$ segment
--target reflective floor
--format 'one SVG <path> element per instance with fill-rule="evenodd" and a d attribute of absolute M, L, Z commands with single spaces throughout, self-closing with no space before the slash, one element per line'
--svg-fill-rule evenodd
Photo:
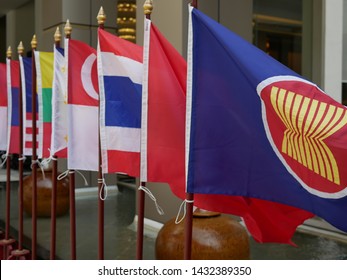
<path fill-rule="evenodd" d="M 127 260 L 136 259 L 136 233 L 134 229 L 135 207 L 135 189 L 125 188 L 120 193 L 115 186 L 109 190 L 105 205 L 105 259 Z M 347 259 L 347 244 L 319 236 L 297 232 L 292 240 L 299 246 L 297 247 L 280 244 L 257 244 L 251 237 L 251 259 L 258 260 L 279 260 L 283 259 L 294 260 L 324 259 L 328 260 Z M 76 233 L 77 239 L 76 243 L 77 259 L 88 260 L 98 259 L 97 202 L 98 195 L 95 188 L 90 188 L 88 192 L 78 191 L 76 195 Z M 56 259 L 71 259 L 70 244 L 70 228 L 69 213 L 57 218 L 57 234 Z M 50 237 L 50 218 L 39 218 L 37 222 L 37 254 L 39 259 L 49 259 Z M 13 182 L 11 186 L 11 236 L 17 237 L 18 221 L 17 183 Z M 144 259 L 155 260 L 155 236 L 145 236 L 144 243 Z M 24 245 L 31 249 L 31 217 L 24 213 Z M 5 183 L 0 184 L 0 228 L 4 230 L 5 204 Z"/>

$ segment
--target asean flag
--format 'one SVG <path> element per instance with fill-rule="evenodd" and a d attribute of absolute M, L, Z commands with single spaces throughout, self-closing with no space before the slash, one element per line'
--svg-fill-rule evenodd
<path fill-rule="evenodd" d="M 68 169 L 74 170 L 97 171 L 98 167 L 99 152 L 98 145 L 98 108 L 99 100 L 97 74 L 96 50 L 84 43 L 76 40 L 66 39 L 66 56 L 68 68 L 67 82 L 68 96 Z"/>
<path fill-rule="evenodd" d="M 142 58 L 143 52 L 141 47 L 130 42 L 126 41 L 103 30 L 99 29 L 98 67 L 100 90 L 100 131 L 103 173 L 113 173 L 118 172 L 125 173 L 131 176 L 139 177 L 140 169 L 140 148 L 141 126 L 141 96 L 143 71 Z"/>
<path fill-rule="evenodd" d="M 19 154 L 19 141 L 20 137 L 19 118 L 19 82 L 20 78 L 19 73 L 20 75 L 19 68 L 19 62 L 13 60 L 7 59 L 7 77 L 8 109 L 8 143 L 7 154 Z"/>
<path fill-rule="evenodd" d="M 6 68 L 6 64 L 0 63 L 0 149 L 1 151 L 5 151 L 7 147 L 7 97 Z"/>
<path fill-rule="evenodd" d="M 191 21 L 190 54 L 188 97 L 187 130 L 189 134 L 188 159 L 188 179 L 187 188 L 188 192 L 235 195 L 272 201 L 305 210 L 322 218 L 340 230 L 347 232 L 347 221 L 345 215 L 347 211 L 347 109 L 337 102 L 312 83 L 303 78 L 251 44 L 247 42 L 196 9 L 191 9 Z"/>
<path fill-rule="evenodd" d="M 185 143 L 186 89 L 187 63 L 150 20 L 145 19 L 144 72 L 142 114 L 141 181 L 158 182 L 165 182 L 169 184 L 172 191 L 176 196 L 184 200 L 186 196 L 185 189 Z M 194 194 L 194 205 L 207 210 L 231 214 L 242 217 L 251 235 L 259 242 L 291 243 L 291 238 L 299 224 L 312 215 L 311 213 L 292 207 L 269 201 L 246 197 L 214 194 Z"/>

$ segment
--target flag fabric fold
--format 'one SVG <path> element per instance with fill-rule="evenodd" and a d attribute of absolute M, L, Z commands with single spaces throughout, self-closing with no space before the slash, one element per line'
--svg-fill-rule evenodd
<path fill-rule="evenodd" d="M 19 154 L 19 137 L 20 133 L 19 122 L 19 82 L 20 76 L 19 67 L 19 63 L 20 62 L 8 59 L 6 60 L 7 68 L 7 88 L 8 116 L 7 120 L 8 120 L 7 150 L 7 154 Z"/>
<path fill-rule="evenodd" d="M 68 113 L 68 169 L 73 170 L 98 171 L 99 152 L 98 145 L 98 113 L 99 99 L 97 75 L 97 61 L 96 50 L 84 43 L 77 40 L 67 39 L 65 45 L 65 56 L 67 63 L 67 83 L 68 105 L 67 109 Z"/>
<path fill-rule="evenodd" d="M 37 85 L 38 107 L 38 139 L 39 147 L 37 155 L 38 155 L 38 158 L 49 158 L 51 154 L 50 150 L 51 146 L 52 122 L 52 93 L 53 71 L 53 61 L 54 57 L 52 52 L 41 52 L 35 51 L 35 61 L 36 71 Z"/>
<path fill-rule="evenodd" d="M 175 195 L 183 200 L 186 198 L 185 189 L 185 133 L 187 65 L 185 61 L 151 21 L 146 19 L 145 23 L 144 50 L 144 76 L 142 98 L 142 117 L 141 180 L 151 182 L 167 182 Z M 259 242 L 268 242 L 291 243 L 291 238 L 299 224 L 313 214 L 292 207 L 268 201 L 238 196 L 230 196 L 214 194 L 194 194 L 194 205 L 203 209 L 236 215 L 242 217 L 251 235 Z"/>
<path fill-rule="evenodd" d="M 189 137 L 187 153 L 187 191 L 194 193 L 235 195 L 272 201 L 308 211 L 324 219 L 340 230 L 347 231 L 347 223 L 344 215 L 347 210 L 347 185 L 346 161 L 347 113 L 346 108 L 331 98 L 314 85 L 221 25 L 209 18 L 198 10 L 190 8 L 189 66 L 187 100 L 187 133 Z"/>
<path fill-rule="evenodd" d="M 103 173 L 112 173 L 119 172 L 138 177 L 140 172 L 140 147 L 141 125 L 141 96 L 143 71 L 142 58 L 143 52 L 141 47 L 111 34 L 99 28 L 98 35 L 99 40 L 98 49 L 98 70 L 100 90 L 100 132 Z"/>
<path fill-rule="evenodd" d="M 56 156 L 60 158 L 67 158 L 68 125 L 67 113 L 66 70 L 66 63 L 64 53 L 64 49 L 54 46 L 54 69 L 53 74 L 52 97 L 52 128 L 51 151 L 51 156 Z"/>
<path fill-rule="evenodd" d="M 6 71 L 6 64 L 2 63 L 0 63 L 0 151 L 6 151 L 7 147 L 7 106 L 8 108 L 7 101 L 7 83 L 6 78 L 7 80 Z"/>

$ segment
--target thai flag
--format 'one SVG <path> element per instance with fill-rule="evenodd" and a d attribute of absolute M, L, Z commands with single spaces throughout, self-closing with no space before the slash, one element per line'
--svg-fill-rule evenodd
<path fill-rule="evenodd" d="M 142 62 L 142 49 L 141 47 L 110 34 L 103 30 L 99 29 L 98 34 L 99 38 L 98 51 L 98 69 L 100 92 L 100 130 L 103 173 L 113 173 L 118 172 L 125 173 L 131 176 L 139 176 L 140 168 L 140 148 L 141 126 L 141 98 L 143 67 Z"/>
<path fill-rule="evenodd" d="M 6 64 L 0 63 L 0 149 L 1 151 L 5 151 L 7 147 L 7 92 L 6 71 Z"/>
<path fill-rule="evenodd" d="M 27 156 L 32 156 L 32 149 L 33 145 L 32 141 L 33 137 L 32 138 L 33 133 L 32 122 L 33 117 L 32 110 L 32 58 L 20 57 L 19 60 L 20 61 L 21 81 L 22 87 L 23 121 L 23 154 Z M 38 129 L 38 125 L 36 133 L 38 137 L 39 127 Z M 38 121 L 38 114 L 37 112 L 36 117 Z M 36 99 L 37 101 L 37 96 L 35 93 Z"/>
<path fill-rule="evenodd" d="M 7 154 L 19 154 L 19 134 L 20 136 L 19 129 L 19 81 L 20 77 L 19 66 L 19 62 L 13 60 L 7 59 L 7 82 L 8 104 L 8 143 Z"/>
<path fill-rule="evenodd" d="M 193 193 L 236 195 L 272 201 L 306 210 L 324 219 L 339 229 L 347 232 L 346 212 L 347 208 L 347 109 L 324 93 L 316 86 L 205 15 L 193 7 L 190 11 L 190 27 L 187 107 L 187 132 L 188 136 L 187 165 L 187 191 Z"/>

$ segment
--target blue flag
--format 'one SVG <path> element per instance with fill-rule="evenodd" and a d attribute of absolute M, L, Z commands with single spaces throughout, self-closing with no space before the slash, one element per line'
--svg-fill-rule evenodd
<path fill-rule="evenodd" d="M 307 81 L 268 55 L 195 9 L 191 8 L 189 52 L 188 53 L 187 132 L 188 141 L 187 156 L 187 192 L 194 193 L 234 195 L 263 199 L 301 208 L 317 215 L 341 230 L 347 231 L 347 221 L 345 215 L 347 211 L 347 113 L 345 107 L 328 96 L 315 85 Z"/>

